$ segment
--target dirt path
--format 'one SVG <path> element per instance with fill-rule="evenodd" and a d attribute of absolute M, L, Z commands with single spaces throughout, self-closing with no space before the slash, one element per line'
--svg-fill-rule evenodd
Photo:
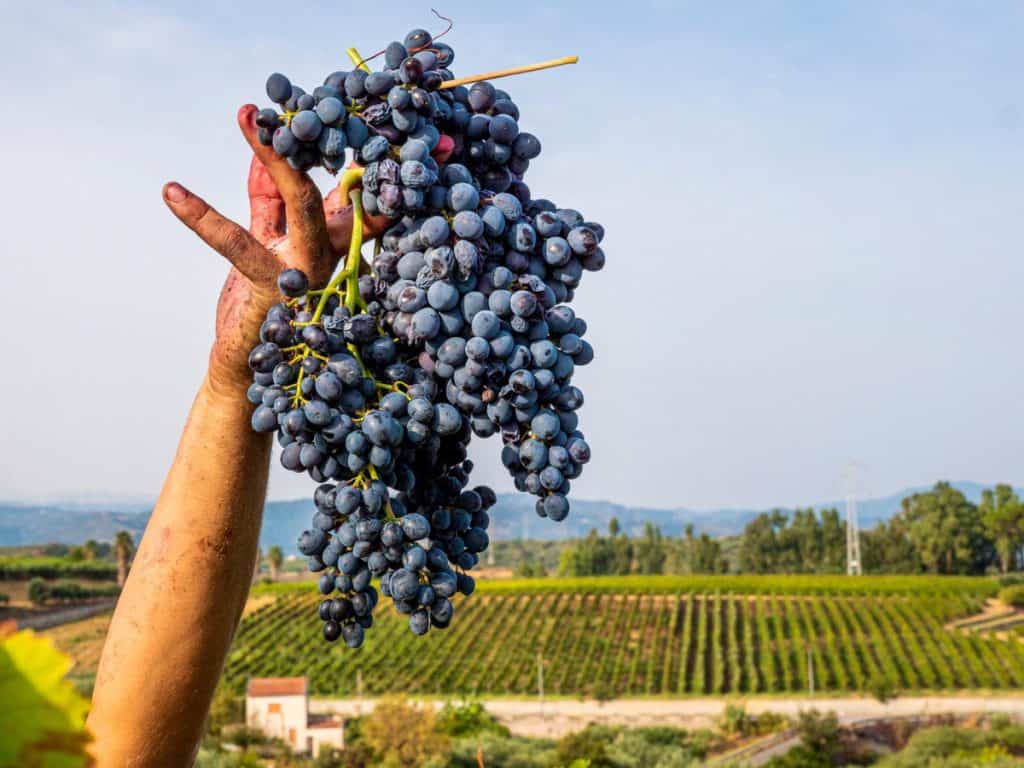
<path fill-rule="evenodd" d="M 536 700 L 506 699 L 481 699 L 486 709 L 518 735 L 555 738 L 581 729 L 591 722 L 631 726 L 668 725 L 691 729 L 713 725 L 728 704 L 743 704 L 749 713 L 773 712 L 795 717 L 800 711 L 815 708 L 821 711 L 835 711 L 844 723 L 873 718 L 935 714 L 967 714 L 987 712 L 1003 712 L 1024 715 L 1024 693 L 1017 695 L 1010 694 L 919 697 L 899 698 L 884 705 L 871 698 L 851 697 L 752 698 L 636 699 L 619 699 L 602 703 L 591 700 L 559 700 L 540 702 Z M 310 701 L 310 712 L 335 713 L 350 716 L 371 711 L 375 700 L 367 699 L 317 699 Z M 445 700 L 425 700 L 437 707 L 443 706 Z"/>

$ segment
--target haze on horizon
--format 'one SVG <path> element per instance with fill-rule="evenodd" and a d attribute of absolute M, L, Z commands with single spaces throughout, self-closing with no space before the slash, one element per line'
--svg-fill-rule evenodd
<path fill-rule="evenodd" d="M 654 2 L 629 5 L 525 2 L 513 15 L 455 0 L 438 9 L 453 17 L 457 76 L 576 53 L 580 64 L 504 82 L 545 147 L 526 178 L 533 190 L 606 225 L 608 268 L 585 278 L 576 302 L 599 356 L 577 376 L 587 398 L 581 420 L 596 455 L 572 493 L 631 505 L 709 507 L 807 503 L 839 497 L 846 463 L 853 457 L 867 466 L 865 491 L 875 495 L 938 480 L 1021 481 L 1024 417 L 1018 394 L 1024 362 L 1011 345 L 1024 322 L 1022 236 L 1024 6 L 1004 1 L 984 5 L 773 2 L 758 5 Z M 159 194 L 164 180 L 179 180 L 236 220 L 246 221 L 245 178 L 249 155 L 233 121 L 238 104 L 264 101 L 264 77 L 276 69 L 311 87 L 345 62 L 345 47 L 375 50 L 413 26 L 435 26 L 427 4 L 398 1 L 383 6 L 306 8 L 301 18 L 265 0 L 248 3 L 243 17 L 231 2 L 91 3 L 86 8 L 66 1 L 0 8 L 2 83 L 8 109 L 0 149 L 5 178 L 0 197 L 7 232 L 0 244 L 8 289 L 0 339 L 6 354 L 0 496 L 11 499 L 100 494 L 156 497 L 204 367 L 224 264 L 166 211 Z M 510 489 L 494 439 L 475 445 L 475 480 Z M 274 469 L 271 499 L 309 495 L 311 481 Z M 302 28 L 303 19 L 320 19 L 320 31 Z"/>

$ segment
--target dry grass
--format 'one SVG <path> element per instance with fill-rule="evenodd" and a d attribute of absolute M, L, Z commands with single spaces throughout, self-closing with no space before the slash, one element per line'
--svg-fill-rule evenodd
<path fill-rule="evenodd" d="M 111 613 L 98 616 L 70 623 L 41 632 L 42 635 L 52 639 L 57 647 L 71 656 L 75 663 L 71 674 L 78 675 L 94 674 L 97 668 L 102 648 L 109 627 Z M 243 617 L 278 598 L 274 596 L 266 595 L 249 598 L 243 612 Z"/>
<path fill-rule="evenodd" d="M 71 656 L 75 663 L 72 672 L 77 675 L 95 673 L 111 618 L 111 614 L 104 614 L 43 631 L 41 634 L 52 639 L 57 647 Z"/>

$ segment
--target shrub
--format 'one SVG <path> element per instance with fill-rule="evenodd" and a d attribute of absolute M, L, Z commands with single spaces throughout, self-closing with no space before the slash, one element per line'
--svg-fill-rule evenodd
<path fill-rule="evenodd" d="M 113 585 L 101 587 L 87 587 L 76 582 L 66 581 L 59 581 L 48 585 L 49 598 L 60 600 L 79 600 L 100 597 L 111 597 L 119 595 L 120 587 Z"/>
<path fill-rule="evenodd" d="M 28 599 L 34 604 L 40 605 L 44 603 L 48 597 L 49 593 L 46 582 L 40 578 L 32 578 L 28 585 L 27 592 Z"/>
<path fill-rule="evenodd" d="M 313 768 L 338 768 L 345 765 L 344 758 L 344 752 L 341 750 L 329 745 L 323 745 L 312 764 Z"/>
<path fill-rule="evenodd" d="M 446 735 L 436 730 L 436 719 L 432 709 L 415 705 L 401 697 L 386 697 L 377 703 L 372 713 L 363 718 L 360 739 L 379 758 L 376 764 L 386 768 L 422 765 L 436 758 L 446 758 L 450 751 L 450 742 Z"/>
<path fill-rule="evenodd" d="M 514 572 L 514 577 L 523 579 L 534 578 L 542 578 L 546 576 L 546 571 L 541 563 L 531 560 L 521 560 L 516 565 Z"/>
<path fill-rule="evenodd" d="M 9 597 L 8 595 L 4 593 L 0 593 L 0 605 L 9 603 Z"/>
<path fill-rule="evenodd" d="M 581 760 L 587 761 L 590 768 L 617 768 L 608 753 L 608 747 L 620 732 L 620 728 L 590 724 L 584 730 L 574 733 L 568 734 L 557 742 L 555 765 L 564 766 L 571 765 L 574 761 Z"/>
<path fill-rule="evenodd" d="M 87 587 L 76 582 L 66 581 L 61 581 L 49 583 L 40 578 L 33 578 L 28 585 L 28 599 L 35 604 L 42 604 L 50 600 L 81 600 L 99 597 L 106 597 L 117 596 L 120 592 L 120 587 L 115 585 L 100 587 Z"/>
<path fill-rule="evenodd" d="M 553 741 L 514 736 L 504 737 L 487 733 L 474 738 L 461 739 L 454 742 L 448 768 L 479 768 L 478 754 L 482 754 L 484 763 L 488 768 L 549 768 L 553 765 L 562 765 L 555 760 L 555 750 Z"/>
<path fill-rule="evenodd" d="M 823 715 L 813 709 L 808 711 L 801 712 L 798 717 L 797 728 L 802 744 L 813 752 L 831 759 L 836 753 L 839 743 L 839 723 L 836 715 L 833 711 Z"/>
<path fill-rule="evenodd" d="M 226 726 L 243 723 L 245 718 L 244 709 L 244 698 L 238 695 L 227 686 L 222 678 L 216 688 L 207 720 L 207 732 L 212 735 L 219 735 Z"/>
<path fill-rule="evenodd" d="M 700 756 L 686 742 L 685 732 L 666 729 L 656 728 L 652 729 L 630 729 L 622 731 L 607 748 L 607 756 L 617 768 L 688 768 L 699 764 Z"/>
<path fill-rule="evenodd" d="M 813 709 L 799 713 L 797 728 L 802 743 L 783 755 L 772 759 L 767 764 L 768 768 L 827 768 L 833 765 L 839 749 L 839 723 L 835 713 L 822 714 Z"/>
<path fill-rule="evenodd" d="M 247 749 L 239 752 L 226 752 L 218 750 L 200 749 L 193 768 L 261 768 L 263 762 L 256 753 Z"/>
<path fill-rule="evenodd" d="M 500 736 L 509 736 L 509 729 L 501 724 L 478 702 L 458 704 L 448 703 L 437 715 L 437 730 L 442 733 L 452 738 L 462 738 L 483 733 L 493 733 Z"/>
<path fill-rule="evenodd" d="M 656 746 L 680 746 L 686 742 L 688 735 L 686 730 L 670 726 L 650 726 L 635 729 L 634 732 L 647 743 Z"/>
<path fill-rule="evenodd" d="M 916 768 L 921 765 L 933 768 L 972 768 L 981 765 L 997 768 L 1020 765 L 1019 759 L 1010 756 L 1024 754 L 1024 727 L 1010 724 L 1004 719 L 993 719 L 989 730 L 942 726 L 923 729 L 914 734 L 901 752 L 888 756 L 877 763 L 878 768 Z"/>
<path fill-rule="evenodd" d="M 773 758 L 766 764 L 767 768 L 830 768 L 833 764 L 832 760 L 816 753 L 801 744 L 789 750 L 786 754 Z"/>
<path fill-rule="evenodd" d="M 725 708 L 718 724 L 721 731 L 725 734 L 730 736 L 737 735 L 746 735 L 748 724 L 748 717 L 745 708 L 741 705 L 728 704 Z"/>
<path fill-rule="evenodd" d="M 612 700 L 615 696 L 614 687 L 604 678 L 596 680 L 590 687 L 590 694 L 598 702 L 604 702 Z"/>
<path fill-rule="evenodd" d="M 1024 584 L 1018 584 L 1004 587 L 998 594 L 999 600 L 1008 605 L 1018 608 L 1024 608 Z"/>
<path fill-rule="evenodd" d="M 766 712 L 759 715 L 749 715 L 743 706 L 729 704 L 725 709 L 719 720 L 719 728 L 726 736 L 752 736 L 768 734 L 781 730 L 790 723 L 785 716 L 772 712 Z"/>
<path fill-rule="evenodd" d="M 246 726 L 242 726 L 231 730 L 226 736 L 226 741 L 237 746 L 245 748 L 261 745 L 267 743 L 267 738 L 262 730 Z"/>
<path fill-rule="evenodd" d="M 880 673 L 872 676 L 868 683 L 868 689 L 872 696 L 880 703 L 885 703 L 897 697 L 898 691 L 896 687 L 889 681 L 887 677 Z"/>
<path fill-rule="evenodd" d="M 985 735 L 978 731 L 966 729 L 960 729 L 950 726 L 940 726 L 919 731 L 913 735 L 905 748 L 900 752 L 883 759 L 878 765 L 887 768 L 911 768 L 924 765 L 931 766 L 941 759 L 954 756 L 963 756 L 978 752 L 985 747 Z"/>

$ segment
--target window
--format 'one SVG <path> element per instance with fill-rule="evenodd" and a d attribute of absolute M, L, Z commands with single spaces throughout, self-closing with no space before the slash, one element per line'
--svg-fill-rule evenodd
<path fill-rule="evenodd" d="M 268 706 L 268 714 L 281 714 L 282 712 L 281 705 L 278 701 L 277 703 L 270 703 Z"/>

